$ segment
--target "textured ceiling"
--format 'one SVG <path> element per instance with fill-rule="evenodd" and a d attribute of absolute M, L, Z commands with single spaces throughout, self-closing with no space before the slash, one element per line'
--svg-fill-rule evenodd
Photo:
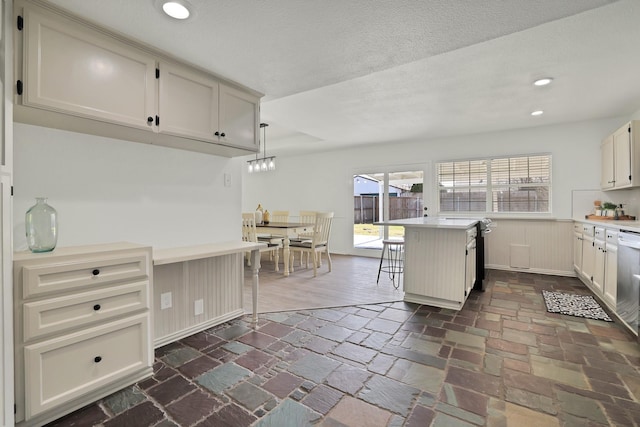
<path fill-rule="evenodd" d="M 640 1 L 636 0 L 420 0 L 389 1 L 373 0 L 189 0 L 196 10 L 196 16 L 182 23 L 159 14 L 156 0 L 48 0 L 60 7 L 161 49 L 215 73 L 264 93 L 261 120 L 268 122 L 268 150 L 275 155 L 402 140 L 426 140 L 438 137 L 543 125 L 628 114 L 640 109 L 640 57 L 637 53 L 640 36 Z M 541 75 L 555 77 L 552 86 L 537 89 L 530 84 Z M 546 110 L 542 117 L 531 117 L 529 113 L 536 108 Z"/>

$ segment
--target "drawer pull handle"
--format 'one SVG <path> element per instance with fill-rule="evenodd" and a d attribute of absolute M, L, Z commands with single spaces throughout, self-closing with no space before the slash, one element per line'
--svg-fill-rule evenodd
<path fill-rule="evenodd" d="M 97 356 L 94 358 L 94 362 L 97 363 L 98 363 L 102 361 L 102 357 L 101 356 Z"/>
<path fill-rule="evenodd" d="M 100 270 L 98 269 L 94 269 L 92 272 L 93 275 L 96 276 L 100 274 Z"/>
<path fill-rule="evenodd" d="M 101 308 L 100 304 L 97 304 L 93 306 L 93 309 L 96 311 L 100 310 Z"/>

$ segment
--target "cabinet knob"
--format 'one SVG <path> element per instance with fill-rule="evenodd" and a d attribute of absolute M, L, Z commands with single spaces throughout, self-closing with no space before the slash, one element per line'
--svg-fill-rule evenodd
<path fill-rule="evenodd" d="M 94 269 L 92 272 L 93 275 L 96 276 L 100 274 L 100 270 L 98 269 Z"/>
<path fill-rule="evenodd" d="M 153 117 L 149 116 L 147 119 L 148 124 L 152 124 L 154 120 Z"/>
<path fill-rule="evenodd" d="M 97 304 L 93 306 L 94 311 L 99 311 L 101 308 L 100 304 Z"/>
<path fill-rule="evenodd" d="M 224 132 L 220 134 L 221 137 L 225 137 L 226 135 Z"/>
<path fill-rule="evenodd" d="M 102 361 L 102 357 L 101 356 L 97 356 L 94 358 L 94 362 L 97 363 L 98 363 Z"/>
<path fill-rule="evenodd" d="M 220 132 L 217 131 L 213 134 L 216 136 L 220 136 Z"/>

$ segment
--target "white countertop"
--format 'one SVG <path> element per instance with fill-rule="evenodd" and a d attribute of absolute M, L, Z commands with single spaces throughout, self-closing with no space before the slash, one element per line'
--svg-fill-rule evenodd
<path fill-rule="evenodd" d="M 377 225 L 398 225 L 408 227 L 435 228 L 462 229 L 466 229 L 475 225 L 480 219 L 464 218 L 451 218 L 429 217 L 419 217 L 417 218 L 411 218 L 405 219 L 384 221 L 375 223 Z"/>
<path fill-rule="evenodd" d="M 188 246 L 175 248 L 157 249 L 153 249 L 153 265 L 160 265 L 187 261 L 213 257 L 259 249 L 268 246 L 264 243 L 255 243 L 239 241 L 232 241 L 219 243 Z"/>
<path fill-rule="evenodd" d="M 617 220 L 596 220 L 580 219 L 578 218 L 573 220 L 575 221 L 585 223 L 601 227 L 616 228 L 618 229 L 631 231 L 640 232 L 640 221 L 635 221 L 625 220 L 621 221 Z"/>

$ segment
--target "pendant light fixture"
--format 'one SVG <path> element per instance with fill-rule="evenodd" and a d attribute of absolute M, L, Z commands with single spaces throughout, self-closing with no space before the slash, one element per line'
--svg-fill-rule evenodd
<path fill-rule="evenodd" d="M 272 171 L 276 169 L 275 156 L 267 156 L 266 147 L 266 129 L 269 125 L 266 123 L 260 123 L 260 127 L 263 132 L 263 136 L 264 148 L 263 157 L 260 158 L 258 157 L 259 151 L 256 155 L 256 159 L 247 161 L 248 166 L 248 173 L 252 173 Z"/>

